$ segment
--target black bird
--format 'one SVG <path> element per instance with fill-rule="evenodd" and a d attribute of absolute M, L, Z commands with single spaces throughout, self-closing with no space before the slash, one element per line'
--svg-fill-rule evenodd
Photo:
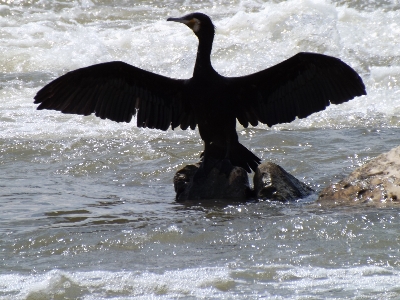
<path fill-rule="evenodd" d="M 241 167 L 249 172 L 256 169 L 261 160 L 239 142 L 236 130 L 236 118 L 245 128 L 250 124 L 255 126 L 260 122 L 271 126 L 275 124 L 290 122 L 297 118 L 304 118 L 315 112 L 323 110 L 331 103 L 339 104 L 366 93 L 362 79 L 352 68 L 337 58 L 315 53 L 300 53 L 272 67 L 250 75 L 238 77 L 223 77 L 212 68 L 210 57 L 215 31 L 214 25 L 207 15 L 200 13 L 194 13 L 178 18 L 170 18 L 166 20 L 182 23 L 191 28 L 199 40 L 197 56 L 192 79 L 174 79 L 149 72 L 119 61 L 103 63 L 71 71 L 49 83 L 36 94 L 34 103 L 40 103 L 37 109 L 52 109 L 67 113 L 86 115 L 94 113 L 98 117 L 119 122 L 130 122 L 137 111 L 137 126 L 166 130 L 170 127 L 173 129 L 179 126 L 184 130 L 188 128 L 195 129 L 197 125 L 205 146 L 202 165 L 204 170 L 208 158 L 219 161 L 228 159 L 232 165 Z"/>

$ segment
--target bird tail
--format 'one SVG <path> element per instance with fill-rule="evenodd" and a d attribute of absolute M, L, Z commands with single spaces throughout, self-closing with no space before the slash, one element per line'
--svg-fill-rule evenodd
<path fill-rule="evenodd" d="M 233 166 L 238 166 L 244 169 L 250 174 L 252 169 L 255 172 L 258 166 L 261 162 L 261 159 L 259 158 L 244 146 L 238 142 L 231 146 L 229 158 Z"/>

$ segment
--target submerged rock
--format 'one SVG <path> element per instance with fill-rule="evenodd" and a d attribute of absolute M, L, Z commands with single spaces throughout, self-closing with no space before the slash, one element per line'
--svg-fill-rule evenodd
<path fill-rule="evenodd" d="M 335 201 L 341 203 L 369 203 L 396 202 L 400 202 L 400 146 L 382 154 L 355 170 L 346 178 L 326 188 L 320 193 L 318 202 L 331 202 Z"/>
<path fill-rule="evenodd" d="M 231 166 L 231 170 L 228 177 L 225 172 L 220 172 L 220 165 L 216 161 L 216 166 L 204 177 L 197 178 L 193 180 L 195 174 L 199 168 L 199 164 L 187 165 L 177 172 L 174 177 L 174 184 L 177 202 L 182 202 L 190 200 L 226 200 L 236 202 L 243 202 L 256 199 L 267 199 L 273 201 L 292 201 L 303 198 L 313 193 L 313 190 L 277 165 L 269 162 L 261 164 L 258 168 L 254 177 L 254 190 L 250 189 L 248 174 L 243 168 Z"/>
<path fill-rule="evenodd" d="M 284 170 L 283 168 L 276 164 L 270 162 L 266 162 L 260 165 L 259 165 L 253 179 L 255 195 L 257 199 L 266 199 L 274 201 L 282 201 L 280 202 L 292 201 L 304 198 L 314 193 L 314 190 L 309 187 Z"/>

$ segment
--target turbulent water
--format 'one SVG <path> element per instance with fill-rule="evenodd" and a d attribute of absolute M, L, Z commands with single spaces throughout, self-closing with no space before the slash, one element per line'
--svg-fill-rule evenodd
<path fill-rule="evenodd" d="M 211 15 L 217 28 L 212 57 L 214 68 L 226 76 L 244 75 L 269 67 L 301 51 L 312 51 L 339 57 L 358 71 L 366 84 L 368 95 L 291 123 L 272 127 L 238 128 L 241 142 L 264 160 L 274 161 L 318 191 L 329 183 L 339 180 L 369 159 L 400 144 L 400 5 L 398 0 L 339 1 L 317 0 L 266 1 L 256 0 L 212 1 L 106 1 L 0 0 L 0 235 L 0 299 L 101 299 L 238 298 L 305 299 L 400 299 L 400 208 L 390 206 L 375 208 L 362 204 L 350 207 L 324 207 L 315 203 L 315 196 L 292 204 L 262 202 L 243 205 L 182 205 L 175 203 L 172 177 L 180 166 L 198 161 L 203 145 L 197 131 L 161 131 L 136 128 L 135 123 L 119 124 L 93 117 L 66 115 L 52 111 L 36 111 L 32 100 L 36 92 L 48 82 L 70 70 L 106 61 L 120 60 L 157 73 L 177 78 L 190 78 L 195 60 L 197 41 L 191 30 L 181 24 L 166 21 L 167 17 L 200 11 Z"/>

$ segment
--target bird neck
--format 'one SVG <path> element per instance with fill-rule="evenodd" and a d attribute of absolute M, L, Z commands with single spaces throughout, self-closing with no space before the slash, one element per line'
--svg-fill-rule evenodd
<path fill-rule="evenodd" d="M 194 75 L 199 74 L 206 74 L 205 71 L 209 70 L 213 70 L 213 68 L 211 64 L 211 57 L 210 59 L 211 54 L 213 39 L 213 35 L 212 37 L 204 38 L 199 38 L 199 42 L 196 61 L 194 69 Z"/>

